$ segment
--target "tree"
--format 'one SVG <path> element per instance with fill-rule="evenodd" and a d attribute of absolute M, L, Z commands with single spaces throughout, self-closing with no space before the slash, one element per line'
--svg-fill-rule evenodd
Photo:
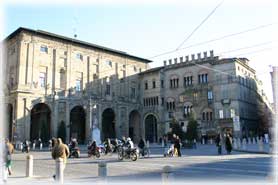
<path fill-rule="evenodd" d="M 58 129 L 58 137 L 62 139 L 63 142 L 67 141 L 66 140 L 66 127 L 64 121 L 61 121 L 61 122 Z"/>
<path fill-rule="evenodd" d="M 198 134 L 197 131 L 197 122 L 192 115 L 191 117 L 190 115 L 188 124 L 187 126 L 186 139 L 190 141 L 194 141 L 192 140 L 197 139 Z"/>
<path fill-rule="evenodd" d="M 170 140 L 172 138 L 173 134 L 174 134 L 180 137 L 181 140 L 184 140 L 185 138 L 185 133 L 182 129 L 182 128 L 179 124 L 177 120 L 174 118 L 173 118 L 170 124 L 170 125 L 172 129 L 172 130 L 169 134 L 168 132 L 168 136 L 170 136 Z"/>

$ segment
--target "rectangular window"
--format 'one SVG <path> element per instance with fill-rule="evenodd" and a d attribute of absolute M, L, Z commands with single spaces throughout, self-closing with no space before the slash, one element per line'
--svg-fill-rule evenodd
<path fill-rule="evenodd" d="M 151 83 L 153 84 L 153 88 L 156 88 L 156 82 L 154 81 Z"/>
<path fill-rule="evenodd" d="M 173 112 L 169 112 L 168 117 L 171 118 L 169 119 L 174 118 L 174 113 Z"/>
<path fill-rule="evenodd" d="M 161 80 L 161 88 L 164 88 L 164 82 L 165 81 Z"/>
<path fill-rule="evenodd" d="M 145 82 L 145 90 L 149 89 L 148 88 L 148 84 L 149 83 Z"/>
<path fill-rule="evenodd" d="M 219 110 L 219 118 L 222 119 L 224 118 L 224 115 L 223 110 Z"/>
<path fill-rule="evenodd" d="M 81 81 L 82 80 L 78 79 L 76 81 L 76 91 L 80 92 L 81 90 Z"/>
<path fill-rule="evenodd" d="M 131 98 L 133 98 L 134 99 L 136 95 L 136 91 L 134 87 L 132 87 L 131 90 Z"/>
<path fill-rule="evenodd" d="M 211 111 L 210 113 L 210 120 L 211 122 L 213 118 L 211 117 L 213 116 Z"/>
<path fill-rule="evenodd" d="M 60 73 L 60 88 L 65 89 L 66 87 L 66 76 L 64 71 L 63 71 L 61 72 Z"/>
<path fill-rule="evenodd" d="M 112 66 L 112 61 L 111 60 L 107 60 L 106 63 L 106 65 L 110 66 L 111 68 Z"/>
<path fill-rule="evenodd" d="M 134 72 L 137 72 L 137 70 L 136 66 L 132 67 L 134 68 Z"/>
<path fill-rule="evenodd" d="M 46 46 L 41 46 L 40 49 L 41 52 L 48 53 L 48 47 Z"/>
<path fill-rule="evenodd" d="M 110 95 L 110 84 L 106 84 L 105 96 L 106 95 Z"/>
<path fill-rule="evenodd" d="M 235 116 L 235 109 L 230 109 L 231 118 L 234 118 Z"/>
<path fill-rule="evenodd" d="M 210 89 L 208 92 L 208 99 L 210 102 L 213 98 L 213 93 Z"/>
<path fill-rule="evenodd" d="M 40 88 L 41 87 L 46 87 L 46 73 L 40 72 L 39 77 Z"/>
<path fill-rule="evenodd" d="M 79 53 L 77 53 L 76 56 L 76 58 L 82 61 L 83 61 L 83 55 Z"/>
<path fill-rule="evenodd" d="M 163 107 L 164 103 L 164 97 L 162 97 L 161 100 L 161 104 Z"/>

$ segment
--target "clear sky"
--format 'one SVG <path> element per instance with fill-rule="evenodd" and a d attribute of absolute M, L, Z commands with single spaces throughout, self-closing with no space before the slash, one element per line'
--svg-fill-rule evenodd
<path fill-rule="evenodd" d="M 23 3 L 23 0 L 19 1 L 4 1 L 3 5 L 4 13 L 4 38 L 19 27 L 25 27 L 35 29 L 39 29 L 71 37 L 76 33 L 78 39 L 86 41 L 119 50 L 121 50 L 140 57 L 149 58 L 158 54 L 176 49 L 182 42 L 193 30 L 222 0 L 196 0 L 178 1 L 174 0 L 134 1 L 95 1 L 91 2 L 79 0 L 74 3 L 49 1 L 42 4 Z M 175 57 L 183 56 L 205 51 L 214 50 L 215 54 L 225 57 L 247 57 L 250 61 L 250 65 L 257 71 L 259 79 L 263 81 L 264 85 L 264 89 L 271 101 L 272 99 L 272 93 L 270 77 L 270 65 L 278 65 L 275 54 L 277 50 L 277 38 L 274 38 L 274 33 L 278 25 L 278 17 L 275 13 L 274 8 L 276 5 L 274 0 L 225 0 L 221 6 L 214 13 L 193 35 L 181 48 L 209 40 L 255 28 L 264 25 L 274 24 L 269 26 L 224 39 L 197 46 L 179 50 L 174 53 L 155 58 L 151 58 L 154 62 L 150 65 L 153 67 L 163 65 L 163 60 Z"/>

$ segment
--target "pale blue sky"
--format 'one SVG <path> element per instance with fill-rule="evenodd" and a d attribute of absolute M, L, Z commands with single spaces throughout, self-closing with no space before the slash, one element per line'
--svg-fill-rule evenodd
<path fill-rule="evenodd" d="M 134 55 L 146 58 L 177 48 L 178 46 L 190 33 L 212 10 L 221 0 L 204 0 L 202 1 L 174 1 L 174 3 L 161 3 L 158 1 L 151 3 L 134 3 L 132 4 L 124 2 L 116 3 L 84 3 L 79 5 L 62 3 L 56 6 L 54 3 L 33 5 L 16 3 L 10 4 L 6 3 L 4 7 L 5 17 L 4 38 L 19 27 L 24 27 L 43 30 L 71 37 L 73 37 L 74 29 L 78 35 L 78 39 L 124 51 Z M 183 56 L 212 49 L 222 57 L 246 57 L 250 59 L 250 65 L 258 71 L 259 77 L 264 83 L 266 92 L 270 100 L 272 97 L 269 70 L 269 65 L 277 65 L 273 59 L 275 55 L 273 48 L 277 48 L 277 42 L 273 38 L 273 31 L 277 26 L 277 20 L 274 20 L 273 9 L 273 1 L 264 0 L 252 1 L 226 0 L 208 20 L 182 47 L 220 37 L 228 34 L 235 33 L 260 26 L 276 22 L 275 25 L 218 41 L 196 47 L 178 51 L 178 52 L 153 59 L 155 62 L 150 66 L 157 66 L 162 65 L 162 60 L 177 56 Z M 223 52 L 240 48 L 257 45 L 257 47 L 221 54 Z M 245 53 L 251 54 L 241 55 Z"/>

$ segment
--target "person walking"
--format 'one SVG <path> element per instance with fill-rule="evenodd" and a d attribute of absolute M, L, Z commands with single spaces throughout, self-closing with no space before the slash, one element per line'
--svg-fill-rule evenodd
<path fill-rule="evenodd" d="M 64 172 L 64 170 L 66 166 L 67 159 L 69 156 L 69 150 L 68 146 L 63 143 L 61 138 L 59 138 L 58 137 L 57 142 L 52 151 L 52 158 L 55 160 L 59 158 L 62 158 L 63 160 L 63 164 L 64 164 L 62 169 Z M 53 176 L 54 180 L 56 176 L 54 174 Z"/>
<path fill-rule="evenodd" d="M 221 155 L 222 153 L 222 145 L 221 136 L 219 133 L 216 137 L 215 142 L 218 149 L 218 154 Z"/>
<path fill-rule="evenodd" d="M 181 141 L 179 137 L 180 136 L 176 136 L 176 138 L 175 143 L 178 157 L 181 157 Z"/>
<path fill-rule="evenodd" d="M 138 146 L 140 150 L 141 155 L 144 157 L 145 153 L 145 143 L 142 137 L 139 142 Z"/>
<path fill-rule="evenodd" d="M 6 138 L 5 141 L 5 160 L 6 166 L 5 164 L 6 170 L 7 170 L 9 175 L 12 175 L 12 169 L 11 171 L 12 161 L 12 154 L 14 153 L 14 149 L 13 145 L 8 141 L 10 140 Z"/>
<path fill-rule="evenodd" d="M 230 154 L 232 150 L 232 138 L 230 134 L 228 133 L 226 136 L 225 141 L 225 145 L 227 153 L 228 154 Z"/>

